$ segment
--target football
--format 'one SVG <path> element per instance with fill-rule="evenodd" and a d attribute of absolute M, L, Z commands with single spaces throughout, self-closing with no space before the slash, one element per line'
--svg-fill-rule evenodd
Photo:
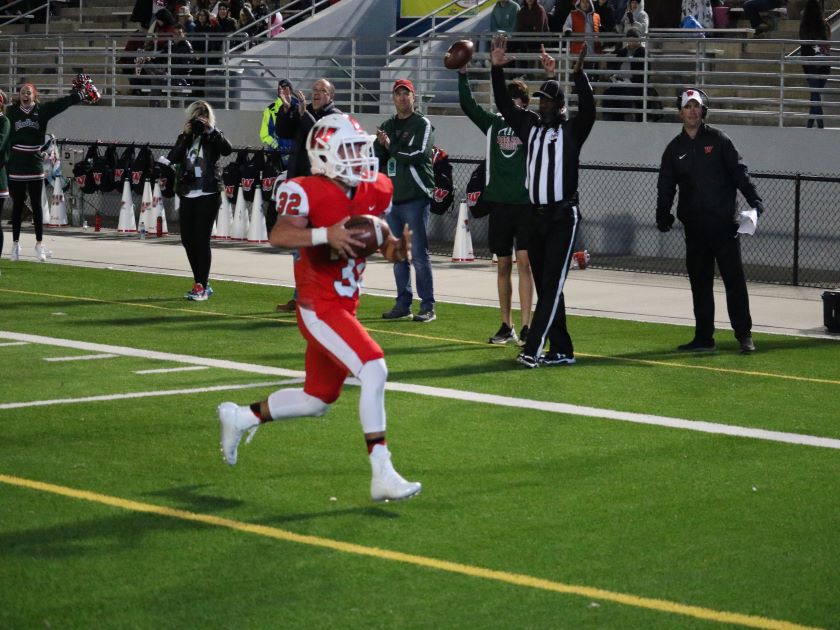
<path fill-rule="evenodd" d="M 351 230 L 361 230 L 355 234 L 354 238 L 365 245 L 361 248 L 356 248 L 356 253 L 358 257 L 366 257 L 371 255 L 377 251 L 386 241 L 390 233 L 387 223 L 382 219 L 376 216 L 370 215 L 353 215 L 344 225 L 345 229 Z"/>
<path fill-rule="evenodd" d="M 458 69 L 465 65 L 472 59 L 474 51 L 474 43 L 470 40 L 460 40 L 453 43 L 448 50 L 444 57 L 444 64 L 447 69 L 453 70 Z"/>

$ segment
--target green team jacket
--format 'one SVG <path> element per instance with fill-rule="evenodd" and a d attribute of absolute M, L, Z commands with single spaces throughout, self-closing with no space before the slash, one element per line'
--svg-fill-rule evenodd
<path fill-rule="evenodd" d="M 485 153 L 487 168 L 485 175 L 485 189 L 481 200 L 498 203 L 526 205 L 530 203 L 528 192 L 525 186 L 526 166 L 526 151 L 522 142 L 501 115 L 490 113 L 477 104 L 471 92 L 467 76 L 459 73 L 459 97 L 462 110 L 487 137 Z"/>
<path fill-rule="evenodd" d="M 45 103 L 35 103 L 29 111 L 23 110 L 18 103 L 8 107 L 6 114 L 11 124 L 10 145 L 10 152 L 7 168 L 9 178 L 13 180 L 35 180 L 44 178 L 41 148 L 45 143 L 47 123 L 51 119 L 82 100 L 81 93 L 75 92 L 67 96 Z"/>
<path fill-rule="evenodd" d="M 390 146 L 388 150 L 378 142 L 374 143 L 375 151 L 378 158 L 380 171 L 389 176 L 394 186 L 393 202 L 398 203 L 432 197 L 434 182 L 432 163 L 433 140 L 433 129 L 430 120 L 418 112 L 414 112 L 410 117 L 405 119 L 397 132 L 396 115 L 386 120 L 380 127 L 390 138 Z M 388 174 L 388 163 L 391 158 L 395 161 L 396 174 L 392 176 Z"/>

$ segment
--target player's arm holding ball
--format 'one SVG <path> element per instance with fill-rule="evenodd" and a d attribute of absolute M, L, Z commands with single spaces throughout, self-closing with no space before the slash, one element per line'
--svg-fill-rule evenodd
<path fill-rule="evenodd" d="M 309 209 L 308 196 L 303 188 L 293 180 L 283 184 L 278 190 L 276 199 L 278 218 L 269 236 L 269 241 L 272 246 L 279 248 L 302 248 L 328 244 L 341 255 L 347 257 L 355 257 L 354 247 L 363 247 L 363 243 L 355 239 L 356 230 L 346 229 L 344 225 L 350 217 L 345 217 L 329 227 L 310 227 L 309 222 Z"/>

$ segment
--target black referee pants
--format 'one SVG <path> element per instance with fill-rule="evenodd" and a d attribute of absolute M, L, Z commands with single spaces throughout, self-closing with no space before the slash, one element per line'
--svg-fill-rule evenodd
<path fill-rule="evenodd" d="M 741 256 L 739 236 L 729 229 L 723 232 L 709 232 L 685 228 L 686 252 L 686 265 L 692 292 L 695 321 L 695 339 L 704 342 L 713 341 L 715 308 L 713 289 L 714 274 L 716 262 L 725 288 L 728 313 L 736 338 L 741 339 L 751 334 L 752 323 L 749 306 L 749 300 Z"/>
<path fill-rule="evenodd" d="M 528 255 L 537 292 L 537 301 L 523 353 L 538 358 L 542 353 L 547 342 L 550 351 L 573 356 L 573 344 L 566 325 L 565 303 L 563 291 L 580 222 L 578 206 L 566 204 L 550 206 L 533 206 L 531 231 L 529 237 Z"/>
<path fill-rule="evenodd" d="M 187 255 L 195 283 L 200 283 L 205 289 L 208 284 L 212 258 L 210 243 L 213 225 L 217 215 L 221 198 L 219 193 L 195 197 L 180 197 L 179 211 L 181 235 L 181 241 Z"/>

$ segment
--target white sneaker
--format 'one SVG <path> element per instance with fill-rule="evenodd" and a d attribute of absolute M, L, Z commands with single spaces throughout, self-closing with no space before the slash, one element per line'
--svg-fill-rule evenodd
<path fill-rule="evenodd" d="M 48 250 L 46 246 L 42 244 L 36 244 L 35 248 L 37 257 L 40 262 L 46 262 L 47 258 L 52 257 L 52 251 Z"/>
<path fill-rule="evenodd" d="M 245 443 L 250 443 L 260 423 L 252 413 L 250 418 L 243 418 L 244 414 L 240 414 L 241 407 L 231 402 L 223 402 L 217 409 L 221 430 L 220 443 L 225 462 L 232 466 L 237 463 L 237 450 L 244 434 L 249 433 Z"/>
<path fill-rule="evenodd" d="M 371 492 L 371 497 L 374 502 L 393 501 L 407 499 L 419 494 L 422 488 L 422 484 L 418 482 L 411 482 L 407 481 L 397 473 L 391 462 L 391 455 L 386 446 L 377 443 L 370 455 L 370 460 L 372 469 Z"/>
<path fill-rule="evenodd" d="M 19 243 L 13 243 L 13 244 L 10 256 L 10 261 L 19 261 L 21 253 L 21 247 Z"/>

